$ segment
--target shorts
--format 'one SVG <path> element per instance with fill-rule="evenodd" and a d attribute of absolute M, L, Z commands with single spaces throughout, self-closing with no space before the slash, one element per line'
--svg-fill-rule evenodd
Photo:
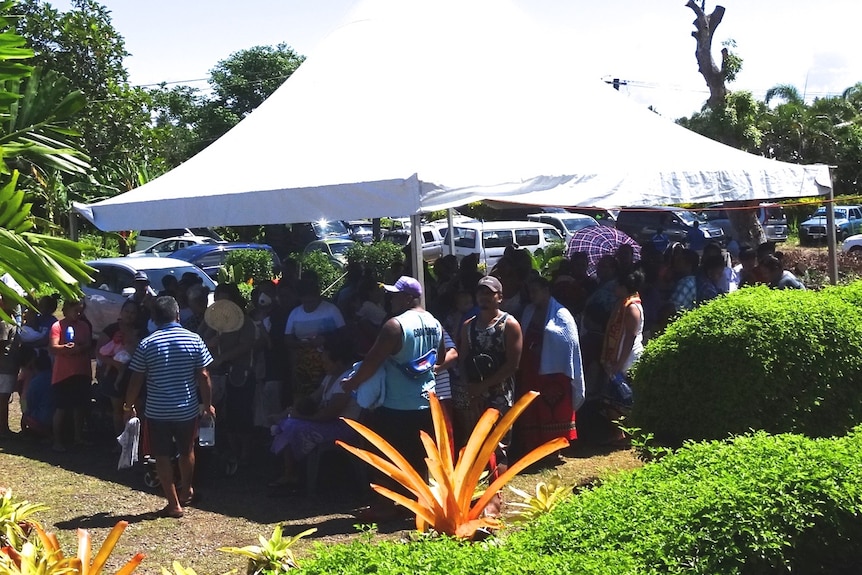
<path fill-rule="evenodd" d="M 11 395 L 16 387 L 17 381 L 17 374 L 0 374 L 0 394 L 7 394 Z"/>
<path fill-rule="evenodd" d="M 198 418 L 184 421 L 172 421 L 147 419 L 145 423 L 149 446 L 150 455 L 154 457 L 172 457 L 176 454 L 187 455 L 193 451 L 197 432 Z"/>
<path fill-rule="evenodd" d="M 92 383 L 90 375 L 74 375 L 55 383 L 51 387 L 53 400 L 55 408 L 60 409 L 66 409 L 85 408 L 90 405 L 92 397 Z"/>

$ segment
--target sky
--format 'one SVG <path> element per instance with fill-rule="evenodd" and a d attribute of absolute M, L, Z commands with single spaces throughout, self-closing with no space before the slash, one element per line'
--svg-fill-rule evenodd
<path fill-rule="evenodd" d="M 346 21 L 360 0 L 102 0 L 102 4 L 111 10 L 114 28 L 125 38 L 127 51 L 131 53 L 125 62 L 133 85 L 179 82 L 206 89 L 209 70 L 232 53 L 259 45 L 274 45 L 283 42 L 301 54 L 312 57 L 317 44 Z M 690 36 L 694 14 L 681 0 L 515 0 L 516 5 L 572 57 L 573 71 L 596 81 L 619 78 L 626 83 L 620 89 L 634 100 L 672 118 L 690 115 L 700 109 L 709 94 L 694 59 L 695 40 Z M 792 84 L 809 100 L 815 97 L 840 94 L 844 89 L 862 80 L 862 43 L 856 30 L 862 18 L 862 3 L 857 0 L 722 0 L 727 12 L 716 32 L 714 50 L 718 55 L 723 40 L 732 39 L 737 43 L 735 50 L 743 59 L 743 70 L 730 88 L 750 90 L 759 98 L 776 84 Z M 70 8 L 69 0 L 54 0 L 51 4 L 62 11 Z M 706 7 L 710 13 L 716 4 L 709 1 Z"/>

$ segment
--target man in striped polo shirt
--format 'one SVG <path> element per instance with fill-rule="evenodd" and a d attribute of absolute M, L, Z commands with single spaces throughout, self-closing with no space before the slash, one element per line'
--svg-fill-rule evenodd
<path fill-rule="evenodd" d="M 152 318 L 157 326 L 157 330 L 141 341 L 134 354 L 130 364 L 132 372 L 124 407 L 127 419 L 135 414 L 134 408 L 142 387 L 146 383 L 145 411 L 151 455 L 155 458 L 157 472 L 168 503 L 159 515 L 175 518 L 183 517 L 183 506 L 191 503 L 193 496 L 192 480 L 194 468 L 194 445 L 198 416 L 203 413 L 216 414 L 211 402 L 211 385 L 207 367 L 213 360 L 204 342 L 198 335 L 183 328 L 179 323 L 179 309 L 176 300 L 169 295 L 156 298 L 152 308 Z M 174 453 L 179 453 L 180 491 L 174 485 L 171 458 Z"/>

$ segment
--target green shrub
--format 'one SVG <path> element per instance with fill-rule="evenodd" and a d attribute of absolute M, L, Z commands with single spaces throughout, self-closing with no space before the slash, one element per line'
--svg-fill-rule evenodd
<path fill-rule="evenodd" d="M 677 445 L 686 439 L 716 439 L 760 429 L 773 433 L 796 432 L 815 437 L 843 434 L 862 419 L 862 312 L 862 287 L 858 284 L 816 292 L 749 288 L 713 301 L 678 318 L 664 333 L 649 343 L 635 369 L 633 389 L 636 397 L 629 424 L 652 434 L 662 442 Z"/>
<path fill-rule="evenodd" d="M 224 267 L 229 273 L 233 281 L 238 283 L 242 282 L 246 282 L 251 279 L 253 284 L 256 284 L 273 278 L 273 262 L 271 254 L 265 250 L 241 249 L 229 252 L 225 260 Z"/>
<path fill-rule="evenodd" d="M 770 436 L 762 432 L 725 442 L 689 444 L 676 453 L 634 472 L 621 474 L 605 482 L 602 486 L 560 504 L 556 509 L 507 542 L 523 556 L 561 554 L 579 557 L 615 551 L 634 562 L 633 573 L 843 573 L 862 562 L 862 465 L 862 431 L 858 429 L 848 436 L 837 439 L 811 439 L 797 435 Z"/>
<path fill-rule="evenodd" d="M 365 268 L 370 270 L 374 278 L 378 281 L 383 281 L 386 273 L 394 263 L 400 263 L 404 261 L 404 254 L 401 246 L 392 242 L 385 241 L 381 241 L 370 244 L 357 243 L 350 247 L 347 253 L 347 257 L 350 262 L 354 262 L 362 264 Z"/>
<path fill-rule="evenodd" d="M 314 251 L 293 257 L 299 261 L 300 265 L 301 274 L 311 271 L 317 274 L 321 291 L 324 297 L 332 297 L 340 288 L 343 283 L 344 273 L 333 264 L 327 255 L 320 251 Z"/>
<path fill-rule="evenodd" d="M 726 442 L 691 443 L 660 461 L 607 479 L 601 486 L 560 503 L 554 510 L 503 539 L 479 544 L 467 544 L 444 538 L 423 538 L 410 542 L 381 541 L 372 544 L 370 536 L 345 545 L 317 546 L 311 557 L 300 561 L 301 573 L 386 574 L 412 573 L 457 575 L 498 573 L 513 574 L 588 574 L 701 573 L 705 574 L 850 573 L 862 562 L 862 468 L 862 427 L 845 437 L 813 439 L 789 434 L 774 436 L 759 432 Z"/>

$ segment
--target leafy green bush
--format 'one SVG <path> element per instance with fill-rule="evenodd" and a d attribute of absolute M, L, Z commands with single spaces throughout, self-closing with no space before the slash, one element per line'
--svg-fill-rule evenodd
<path fill-rule="evenodd" d="M 770 436 L 763 432 L 736 438 L 730 442 L 689 443 L 676 453 L 633 472 L 624 472 L 603 482 L 601 486 L 560 503 L 554 510 L 503 539 L 471 545 L 445 538 L 422 538 L 408 543 L 388 541 L 372 543 L 370 537 L 345 545 L 317 546 L 312 557 L 300 561 L 303 573 L 382 574 L 418 573 L 455 575 L 496 573 L 517 574 L 590 574 L 697 573 L 712 574 L 825 573 L 852 572 L 862 561 L 862 465 L 862 427 L 842 438 L 812 439 L 797 435 Z"/>
<path fill-rule="evenodd" d="M 795 432 L 814 437 L 843 434 L 862 418 L 862 286 L 856 284 L 821 291 L 775 291 L 764 287 L 745 289 L 684 314 L 649 344 L 635 368 L 634 383 L 635 402 L 629 422 L 665 443 L 677 445 L 686 439 L 717 439 L 755 429 L 774 433 Z"/>
<path fill-rule="evenodd" d="M 246 282 L 251 278 L 253 285 L 273 278 L 273 262 L 271 254 L 265 250 L 240 249 L 229 252 L 225 260 L 224 267 L 228 272 L 234 282 L 238 283 L 242 282 Z"/>
<path fill-rule="evenodd" d="M 382 241 L 369 244 L 357 243 L 350 247 L 347 252 L 347 257 L 350 262 L 354 262 L 362 264 L 366 269 L 370 269 L 374 277 L 378 281 L 383 281 L 386 273 L 391 267 L 393 263 L 400 263 L 404 261 L 404 254 L 401 246 L 395 243 L 386 241 Z"/>
<path fill-rule="evenodd" d="M 344 272 L 340 270 L 332 263 L 327 255 L 320 251 L 314 251 L 301 255 L 297 254 L 293 257 L 298 260 L 300 264 L 301 275 L 311 271 L 317 274 L 322 294 L 326 297 L 331 297 L 338 291 L 343 283 Z"/>
<path fill-rule="evenodd" d="M 511 537 L 508 543 L 523 555 L 561 554 L 579 557 L 615 551 L 634 562 L 636 573 L 843 573 L 862 562 L 862 517 L 858 514 L 862 506 L 862 431 L 858 428 L 850 435 L 836 439 L 811 439 L 797 435 L 770 436 L 762 432 L 725 442 L 689 444 L 676 453 L 634 472 L 618 475 L 594 490 L 560 504 L 554 512 L 539 519 L 530 528 Z"/>

